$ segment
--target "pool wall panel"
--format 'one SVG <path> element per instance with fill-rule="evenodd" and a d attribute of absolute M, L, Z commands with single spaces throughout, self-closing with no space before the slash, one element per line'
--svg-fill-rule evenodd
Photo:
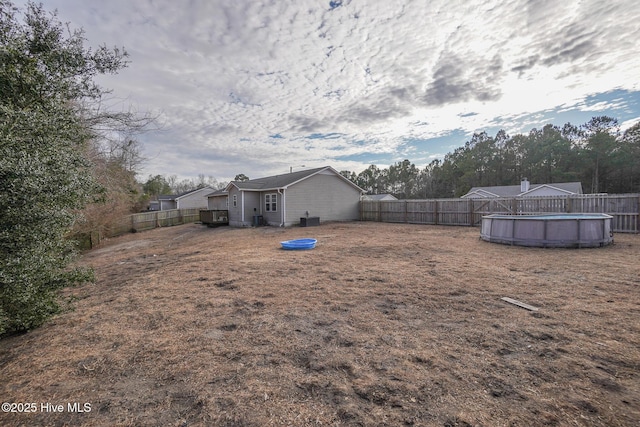
<path fill-rule="evenodd" d="M 548 215 L 490 215 L 482 218 L 481 233 L 481 238 L 486 241 L 500 243 L 523 246 L 546 247 L 595 247 L 607 245 L 613 242 L 613 238 L 611 230 L 611 216 L 604 214 L 573 214 L 569 215 L 552 214 Z"/>

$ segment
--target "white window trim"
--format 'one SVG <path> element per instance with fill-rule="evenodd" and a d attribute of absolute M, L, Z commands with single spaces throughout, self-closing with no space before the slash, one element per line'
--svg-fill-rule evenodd
<path fill-rule="evenodd" d="M 265 194 L 265 202 L 264 204 L 266 213 L 267 212 L 277 212 L 277 193 L 267 193 L 269 194 Z"/>

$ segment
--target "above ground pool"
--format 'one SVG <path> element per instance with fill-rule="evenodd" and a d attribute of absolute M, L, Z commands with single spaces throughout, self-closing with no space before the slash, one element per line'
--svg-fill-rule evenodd
<path fill-rule="evenodd" d="M 554 214 L 532 215 L 510 215 L 495 214 L 482 217 L 481 234 L 481 239 L 490 242 L 522 246 L 543 247 L 599 247 L 613 243 L 613 235 L 611 225 L 612 216 L 604 214 Z"/>

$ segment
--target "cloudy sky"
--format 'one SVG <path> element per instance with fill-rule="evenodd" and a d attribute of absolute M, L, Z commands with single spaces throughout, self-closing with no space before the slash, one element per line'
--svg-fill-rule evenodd
<path fill-rule="evenodd" d="M 102 86 L 113 90 L 111 106 L 156 114 L 162 129 L 139 136 L 147 160 L 140 178 L 153 173 L 191 179 L 202 173 L 226 182 L 241 172 L 252 178 L 324 165 L 359 172 L 372 163 L 384 167 L 406 158 L 421 167 L 462 145 L 477 131 L 523 133 L 546 124 L 584 123 L 596 115 L 614 116 L 625 126 L 640 121 L 640 10 L 635 0 L 414 0 L 290 0 L 43 0 L 45 10 L 57 10 L 60 21 L 85 30 L 86 46 L 122 46 L 129 52 L 131 64 L 117 75 L 99 79 Z"/>

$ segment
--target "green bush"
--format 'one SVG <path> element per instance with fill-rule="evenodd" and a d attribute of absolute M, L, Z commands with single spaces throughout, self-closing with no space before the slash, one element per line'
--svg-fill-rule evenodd
<path fill-rule="evenodd" d="M 23 24 L 17 20 L 18 12 L 9 1 L 0 0 L 0 127 L 0 335 L 35 328 L 61 309 L 58 296 L 60 288 L 92 280 L 92 271 L 71 266 L 77 252 L 73 242 L 67 238 L 80 210 L 88 203 L 100 198 L 102 190 L 93 177 L 90 164 L 85 155 L 86 146 L 93 137 L 85 101 L 99 98 L 103 92 L 91 81 L 96 74 L 115 71 L 125 65 L 123 61 L 124 53 L 103 47 L 94 52 L 83 48 L 82 32 L 78 31 L 68 36 L 65 26 L 43 10 L 41 5 L 28 4 Z"/>

